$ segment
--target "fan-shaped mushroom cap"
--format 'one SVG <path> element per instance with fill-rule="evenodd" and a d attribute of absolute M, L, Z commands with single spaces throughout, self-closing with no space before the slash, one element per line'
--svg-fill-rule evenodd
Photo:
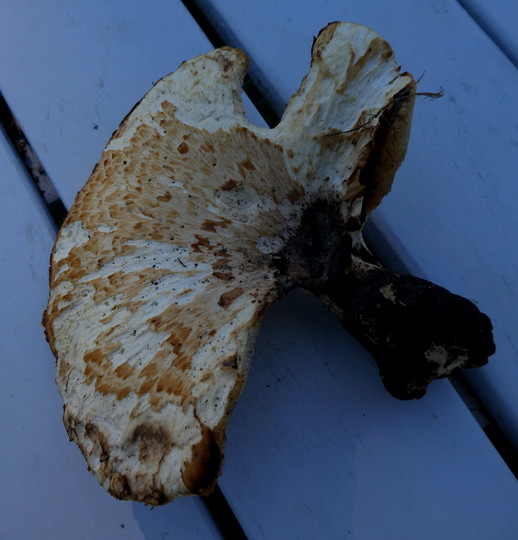
<path fill-rule="evenodd" d="M 177 71 L 159 81 L 126 118 L 114 134 L 88 182 L 78 196 L 58 236 L 51 262 L 51 293 L 45 319 L 47 336 L 58 362 L 57 382 L 64 401 L 64 421 L 71 439 L 77 442 L 97 479 L 116 497 L 160 504 L 179 496 L 210 492 L 219 473 L 228 417 L 245 381 L 259 321 L 266 307 L 292 286 L 318 284 L 336 246 L 347 234 L 360 250 L 362 223 L 388 190 L 406 150 L 415 83 L 410 75 L 400 73 L 389 45 L 373 31 L 359 25 L 334 23 L 325 28 L 314 42 L 310 69 L 276 129 L 261 129 L 246 121 L 241 100 L 241 85 L 248 61 L 241 51 L 224 47 L 182 64 Z M 330 211 L 329 235 L 312 255 L 306 252 L 312 241 L 312 210 L 323 206 Z"/>

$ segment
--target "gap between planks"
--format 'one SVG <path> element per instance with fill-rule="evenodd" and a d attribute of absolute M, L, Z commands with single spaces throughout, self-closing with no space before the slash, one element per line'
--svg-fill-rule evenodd
<path fill-rule="evenodd" d="M 492 24 L 484 19 L 483 15 L 479 13 L 477 9 L 469 1 L 461 0 L 457 0 L 457 2 L 467 14 L 479 27 L 491 40 L 510 61 L 518 69 L 518 54 L 510 48 L 506 42 L 494 29 Z"/>

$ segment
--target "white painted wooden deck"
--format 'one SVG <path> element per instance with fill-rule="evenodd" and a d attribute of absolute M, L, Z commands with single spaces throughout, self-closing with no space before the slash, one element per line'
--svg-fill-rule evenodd
<path fill-rule="evenodd" d="M 272 307 L 263 324 L 249 380 L 229 427 L 225 465 L 219 485 L 249 539 L 510 540 L 518 538 L 518 486 L 515 478 L 449 380 L 436 381 L 422 401 L 398 402 L 385 393 L 370 357 L 315 300 L 296 292 Z M 420 90 L 445 89 L 444 99 L 417 101 L 408 157 L 396 177 L 394 189 L 376 212 L 369 239 L 389 261 L 474 300 L 494 321 L 497 352 L 487 367 L 466 374 L 479 398 L 511 442 L 518 448 L 518 252 L 515 238 L 518 232 L 518 78 L 517 5 L 510 0 L 487 3 L 476 0 L 414 0 L 287 1 L 201 0 L 198 5 L 228 43 L 241 46 L 251 57 L 251 74 L 267 93 L 279 112 L 307 69 L 312 38 L 329 21 L 346 20 L 370 25 L 390 41 L 403 68 L 422 78 Z M 78 449 L 69 442 L 61 422 L 61 402 L 54 383 L 54 361 L 39 324 L 47 297 L 48 261 L 56 230 L 4 133 L 0 131 L 0 322 L 1 326 L 0 429 L 0 539 L 210 539 L 222 536 L 200 499 L 184 499 L 156 509 L 112 499 L 89 473 Z M 88 177 L 110 135 L 138 99 L 158 80 L 186 59 L 212 49 L 211 43 L 181 2 L 176 0 L 4 1 L 0 5 L 0 89 L 67 208 Z M 250 119 L 264 122 L 248 101 Z"/>

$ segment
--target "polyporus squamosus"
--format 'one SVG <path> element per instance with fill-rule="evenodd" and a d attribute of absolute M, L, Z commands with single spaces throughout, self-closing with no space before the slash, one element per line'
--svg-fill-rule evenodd
<path fill-rule="evenodd" d="M 296 286 L 317 295 L 372 352 L 388 390 L 398 398 L 422 397 L 430 380 L 448 375 L 455 367 L 480 367 L 494 350 L 490 321 L 470 302 L 416 277 L 396 275 L 380 267 L 363 242 L 362 229 L 367 217 L 388 191 L 406 150 L 415 91 L 414 79 L 397 67 L 390 46 L 375 32 L 359 25 L 333 23 L 322 30 L 313 45 L 311 66 L 297 93 L 291 98 L 279 125 L 273 129 L 258 128 L 245 120 L 240 87 L 248 64 L 244 52 L 225 47 L 183 63 L 176 72 L 159 81 L 127 117 L 108 144 L 94 172 L 78 196 L 60 232 L 52 254 L 49 303 L 45 318 L 46 334 L 58 362 L 57 382 L 64 401 L 64 422 L 71 439 L 78 444 L 98 481 L 116 497 L 160 505 L 182 495 L 210 493 L 220 472 L 227 420 L 245 381 L 260 320 L 267 306 Z"/>

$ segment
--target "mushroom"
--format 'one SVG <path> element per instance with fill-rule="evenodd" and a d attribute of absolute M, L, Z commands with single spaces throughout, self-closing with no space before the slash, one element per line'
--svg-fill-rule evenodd
<path fill-rule="evenodd" d="M 287 106 L 281 121 L 274 129 L 256 127 L 245 119 L 240 89 L 248 61 L 243 51 L 223 47 L 183 63 L 177 71 L 160 80 L 126 117 L 112 137 L 60 230 L 51 258 L 50 296 L 44 322 L 47 338 L 57 359 L 57 383 L 64 402 L 64 423 L 71 440 L 76 442 L 100 483 L 115 497 L 159 505 L 185 495 L 211 493 L 221 469 L 226 424 L 245 382 L 261 317 L 270 304 L 296 286 L 315 294 L 373 354 L 388 391 L 402 399 L 422 396 L 431 379 L 448 376 L 454 368 L 482 366 L 494 350 L 490 320 L 470 302 L 417 277 L 397 275 L 381 267 L 361 238 L 364 221 L 388 191 L 406 151 L 415 92 L 415 80 L 396 65 L 391 47 L 375 32 L 358 24 L 334 23 L 323 29 L 313 43 L 310 70 Z"/>

